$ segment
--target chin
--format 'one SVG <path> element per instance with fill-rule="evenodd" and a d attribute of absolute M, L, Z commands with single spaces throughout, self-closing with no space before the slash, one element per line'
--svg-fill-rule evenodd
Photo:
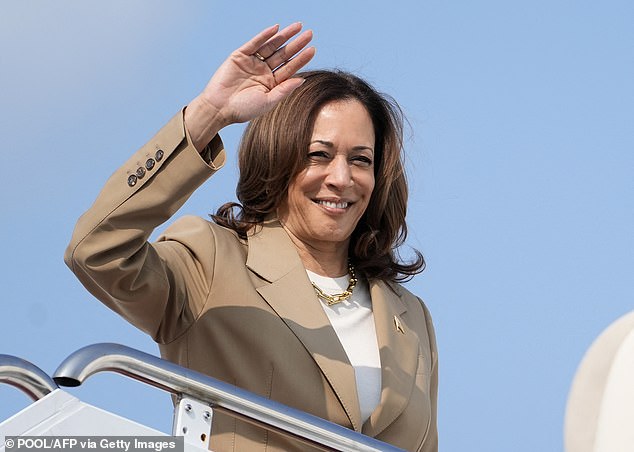
<path fill-rule="evenodd" d="M 315 235 L 315 239 L 325 242 L 343 243 L 347 243 L 351 237 L 352 231 L 343 231 L 338 229 L 336 230 L 332 230 L 324 231 Z"/>

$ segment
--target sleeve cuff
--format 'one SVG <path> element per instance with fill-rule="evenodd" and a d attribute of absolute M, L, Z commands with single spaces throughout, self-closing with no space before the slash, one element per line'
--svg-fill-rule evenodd
<path fill-rule="evenodd" d="M 226 154 L 224 151 L 224 145 L 219 134 L 216 134 L 203 150 L 199 151 L 200 156 L 211 169 L 216 170 L 220 169 L 225 164 L 226 158 Z M 184 132 L 188 146 L 194 147 L 190 136 L 184 121 L 184 112 L 186 107 L 184 107 L 181 112 Z"/>

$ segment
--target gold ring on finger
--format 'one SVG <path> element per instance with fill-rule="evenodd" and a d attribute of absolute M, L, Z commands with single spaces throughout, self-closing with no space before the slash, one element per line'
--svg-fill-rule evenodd
<path fill-rule="evenodd" d="M 263 62 L 267 59 L 264 57 L 256 51 L 253 55 L 254 56 L 260 60 L 261 61 Z"/>

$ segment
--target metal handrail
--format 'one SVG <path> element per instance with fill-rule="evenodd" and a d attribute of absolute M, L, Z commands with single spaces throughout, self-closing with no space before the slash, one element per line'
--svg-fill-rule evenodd
<path fill-rule="evenodd" d="M 89 376 L 102 371 L 110 371 L 119 373 L 177 395 L 187 395 L 209 403 L 212 408 L 282 434 L 326 450 L 376 452 L 395 452 L 403 450 L 323 419 L 254 394 L 250 392 L 146 353 L 118 344 L 94 344 L 76 351 L 63 361 L 55 372 L 53 378 L 59 385 L 73 387 L 82 384 Z"/>
<path fill-rule="evenodd" d="M 36 401 L 58 388 L 58 387 L 51 377 L 38 367 L 26 360 L 10 355 L 0 354 L 0 383 L 5 383 L 13 386 L 19 389 L 28 395 L 32 400 Z"/>

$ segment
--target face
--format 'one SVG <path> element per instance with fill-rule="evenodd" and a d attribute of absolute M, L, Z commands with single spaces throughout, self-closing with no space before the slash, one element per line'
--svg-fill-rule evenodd
<path fill-rule="evenodd" d="M 347 246 L 351 235 L 367 207 L 374 187 L 374 157 L 375 135 L 371 118 L 365 107 L 357 100 L 344 100 L 331 102 L 323 106 L 317 114 L 309 147 L 306 151 L 306 166 L 294 179 L 289 186 L 287 198 L 278 209 L 278 216 L 295 240 L 299 240 L 306 246 L 321 249 L 330 246 Z"/>

